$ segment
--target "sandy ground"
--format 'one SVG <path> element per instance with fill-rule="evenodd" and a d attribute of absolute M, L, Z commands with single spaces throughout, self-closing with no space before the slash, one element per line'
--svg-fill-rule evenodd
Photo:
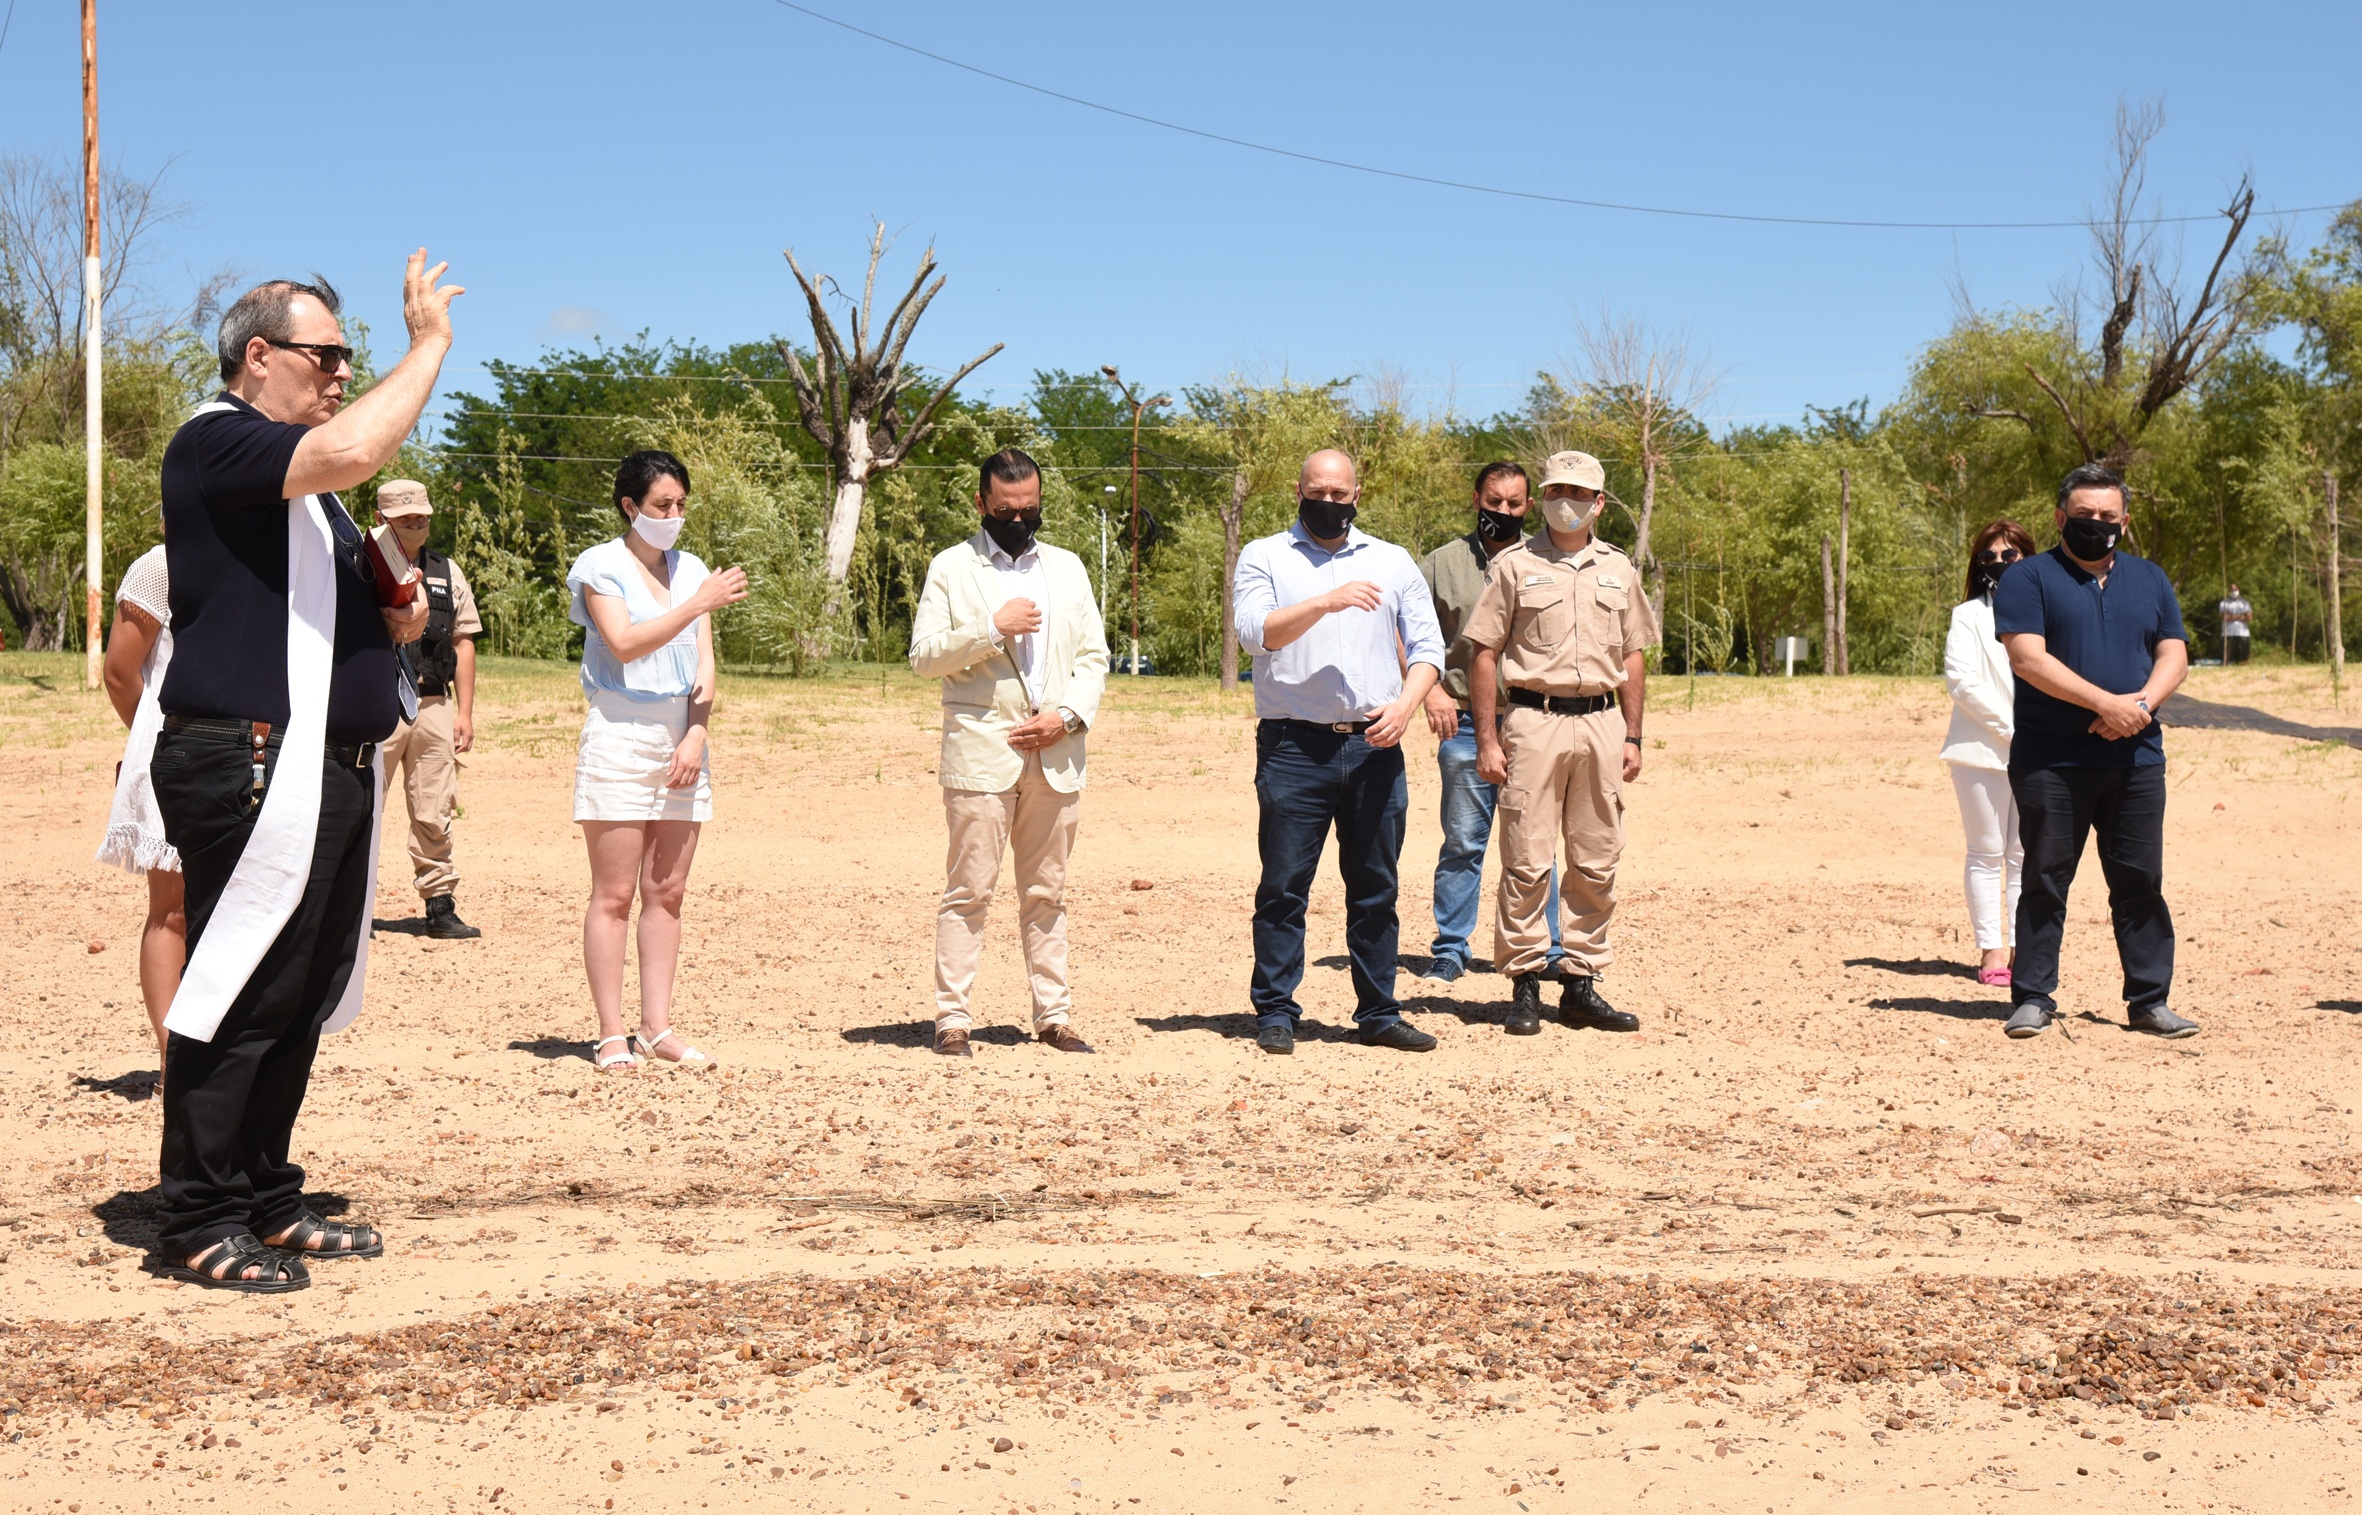
<path fill-rule="evenodd" d="M 460 901 L 481 942 L 424 940 L 398 843 L 385 863 L 368 1013 L 325 1047 L 297 1144 L 321 1204 L 387 1230 L 385 1260 L 321 1264 L 309 1293 L 260 1301 L 163 1283 L 148 1274 L 157 1108 L 134 975 L 142 886 L 91 865 L 121 734 L 64 659 L 0 657 L 0 781 L 20 799 L 1 867 L 19 923 L 0 947 L 11 1036 L 0 1064 L 0 1506 L 74 1513 L 209 1504 L 340 1508 L 1129 1510 L 1571 1508 L 1608 1501 L 1715 1510 L 1858 1508 L 2339 1508 L 2362 1482 L 2354 1045 L 2362 1030 L 2355 826 L 2362 752 L 2238 732 L 2173 732 L 2168 887 L 2183 937 L 2177 1004 L 2206 1034 L 2169 1045 L 2124 1032 L 2096 864 L 2073 908 L 2059 1032 L 2021 1044 L 2000 1035 L 2003 997 L 1970 977 L 1940 687 L 1925 679 L 1659 682 L 1631 822 L 1610 998 L 1645 1018 L 1643 1034 L 1502 1037 L 1503 979 L 1401 987 L 1441 1049 L 1419 1058 L 1352 1045 L 1337 881 L 1315 896 L 1310 1034 L 1291 1061 L 1258 1056 L 1244 1004 L 1254 855 L 1250 708 L 1205 686 L 1156 680 L 1113 693 L 1098 732 L 1071 897 L 1078 1020 L 1100 1057 L 1055 1055 L 1023 1039 L 1023 979 L 1004 915 L 979 991 L 979 1055 L 962 1067 L 924 1052 L 941 847 L 932 690 L 897 672 L 816 682 L 731 678 L 722 693 L 717 810 L 694 875 L 678 1021 L 721 1071 L 595 1074 L 577 948 L 586 866 L 567 812 L 578 698 L 564 669 L 488 665 L 481 750 L 466 766 Z M 1437 825 L 1432 743 L 1416 742 L 1403 896 L 1405 957 L 1423 954 Z M 2344 725 L 2316 672 L 2200 670 L 2193 693 Z"/>

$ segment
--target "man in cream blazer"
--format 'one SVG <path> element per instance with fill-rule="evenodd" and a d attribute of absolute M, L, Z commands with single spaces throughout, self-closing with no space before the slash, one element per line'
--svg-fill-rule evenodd
<path fill-rule="evenodd" d="M 1041 520 L 1041 477 L 1033 459 L 1013 447 L 992 456 L 980 469 L 980 533 L 933 558 L 914 620 L 909 660 L 915 674 L 943 680 L 944 726 L 939 770 L 949 834 L 947 879 L 936 930 L 936 1053 L 970 1057 L 968 1005 L 1004 849 L 1014 849 L 1020 933 L 1031 986 L 1034 1028 L 1041 1043 L 1064 1052 L 1094 1051 L 1071 1027 L 1064 887 L 1086 777 L 1085 732 L 1096 716 L 1110 659 L 1089 575 L 1075 554 L 1034 540 Z"/>

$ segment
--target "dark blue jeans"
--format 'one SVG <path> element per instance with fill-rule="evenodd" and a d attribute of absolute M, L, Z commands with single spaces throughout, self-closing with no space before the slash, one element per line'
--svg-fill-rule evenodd
<path fill-rule="evenodd" d="M 2013 1003 L 2039 1002 L 2054 1011 L 2069 892 L 2088 838 L 2095 834 L 2123 976 L 2122 995 L 2132 1013 L 2167 1007 L 2174 973 L 2175 934 L 2163 891 L 2163 822 L 2167 792 L 2163 765 L 2133 767 L 2063 767 L 2010 772 L 2023 849 L 2023 880 L 2015 923 L 2017 948 L 2012 987 Z"/>
<path fill-rule="evenodd" d="M 1260 1026 L 1302 1019 L 1295 995 L 1305 970 L 1305 919 L 1309 892 L 1331 825 L 1337 832 L 1340 871 L 1346 890 L 1346 941 L 1357 1000 L 1355 1020 L 1364 1031 L 1378 1031 L 1399 1021 L 1401 1008 L 1394 992 L 1398 938 L 1397 896 L 1399 863 L 1407 810 L 1407 785 L 1401 748 L 1372 748 L 1361 735 L 1266 719 L 1258 724 L 1256 785 L 1260 814 L 1258 840 L 1262 870 L 1253 922 L 1255 965 L 1250 996 Z"/>

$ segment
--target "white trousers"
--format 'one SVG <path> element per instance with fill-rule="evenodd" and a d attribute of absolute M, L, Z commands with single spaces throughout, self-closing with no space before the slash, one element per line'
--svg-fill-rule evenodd
<path fill-rule="evenodd" d="M 1966 838 L 1964 888 L 1976 945 L 1981 951 L 2008 947 L 2021 887 L 2023 856 L 2016 805 L 2007 772 L 1953 764 L 1952 773 Z"/>

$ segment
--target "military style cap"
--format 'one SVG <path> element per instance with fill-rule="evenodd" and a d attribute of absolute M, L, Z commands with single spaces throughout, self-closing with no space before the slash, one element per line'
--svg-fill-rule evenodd
<path fill-rule="evenodd" d="M 407 515 L 430 516 L 433 512 L 424 484 L 409 480 L 393 480 L 381 486 L 377 495 L 377 511 L 387 517 Z"/>
<path fill-rule="evenodd" d="M 1603 492 L 1605 487 L 1603 466 L 1595 457 L 1579 451 L 1565 451 L 1550 455 L 1545 461 L 1541 488 L 1556 484 L 1567 484 Z"/>

